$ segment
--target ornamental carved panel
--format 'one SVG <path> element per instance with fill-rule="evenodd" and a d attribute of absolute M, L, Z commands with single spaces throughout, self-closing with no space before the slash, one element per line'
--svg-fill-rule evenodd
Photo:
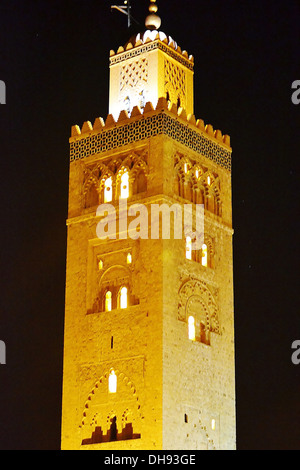
<path fill-rule="evenodd" d="M 164 72 L 165 76 L 165 87 L 166 91 L 169 95 L 169 98 L 172 103 L 178 103 L 182 107 L 186 108 L 186 75 L 185 71 L 172 62 L 167 60 L 165 60 Z"/>
<path fill-rule="evenodd" d="M 129 113 L 134 105 L 138 105 L 141 109 L 145 107 L 147 91 L 148 79 L 148 62 L 146 58 L 141 58 L 125 64 L 121 69 L 120 74 L 120 94 L 119 98 L 125 109 L 126 109 Z"/>
<path fill-rule="evenodd" d="M 178 315 L 178 319 L 187 323 L 189 316 L 192 316 L 204 324 L 207 331 L 220 334 L 220 329 L 218 317 L 218 309 L 216 300 L 211 291 L 204 282 L 196 279 L 190 279 L 182 284 L 179 290 Z"/>

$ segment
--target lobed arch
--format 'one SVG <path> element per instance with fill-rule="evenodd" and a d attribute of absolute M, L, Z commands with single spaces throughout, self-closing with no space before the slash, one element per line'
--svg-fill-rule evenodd
<path fill-rule="evenodd" d="M 203 308 L 203 314 L 206 318 L 205 323 L 208 328 L 209 326 L 209 331 L 220 335 L 220 328 L 218 316 L 218 309 L 216 301 L 210 290 L 204 282 L 195 278 L 191 278 L 184 281 L 181 285 L 178 293 L 179 297 L 178 306 L 178 319 L 184 322 L 188 322 L 189 311 L 192 311 L 189 308 L 191 302 L 196 300 L 199 305 Z"/>
<path fill-rule="evenodd" d="M 108 379 L 112 368 L 108 368 L 100 377 L 95 383 L 93 387 L 88 395 L 83 407 L 81 423 L 79 427 L 82 428 L 90 423 L 94 416 L 92 412 L 90 417 L 88 416 L 91 411 L 97 395 L 97 391 L 102 387 L 106 387 L 108 390 Z M 133 401 L 135 407 L 136 415 L 138 419 L 142 419 L 141 406 L 139 398 L 135 384 L 132 382 L 128 376 L 118 369 L 113 369 L 117 377 L 118 387 L 120 387 L 120 383 L 125 386 L 128 392 L 129 397 L 131 397 Z M 116 409 L 111 409 L 111 404 L 107 401 L 107 407 L 110 411 L 106 415 L 106 421 L 109 416 L 115 416 L 117 413 Z M 128 409 L 128 406 L 124 404 L 124 410 Z"/>
<path fill-rule="evenodd" d="M 176 153 L 174 159 L 174 169 L 175 179 L 174 188 L 177 195 L 195 204 L 204 204 L 205 209 L 221 217 L 221 206 L 220 183 L 219 176 L 207 168 L 184 155 Z"/>
<path fill-rule="evenodd" d="M 188 322 L 188 319 L 192 312 L 191 311 L 191 304 L 196 301 L 198 306 L 200 305 L 202 309 L 199 309 L 199 313 L 192 315 L 196 319 L 200 322 L 204 322 L 206 330 L 210 331 L 211 326 L 210 321 L 210 314 L 206 304 L 203 301 L 200 295 L 194 293 L 188 298 L 186 303 L 185 310 L 186 321 Z"/>
<path fill-rule="evenodd" d="M 119 265 L 112 265 L 105 270 L 99 277 L 98 282 L 97 294 L 91 311 L 92 313 L 109 311 L 117 309 L 124 308 L 120 306 L 120 293 L 122 288 L 126 287 L 127 291 L 126 295 L 126 308 L 135 305 L 139 304 L 139 299 L 134 295 L 132 280 L 132 272 L 129 266 Z M 111 294 L 109 310 L 106 307 L 106 295 L 109 291 Z"/>
<path fill-rule="evenodd" d="M 91 207 L 87 200 L 90 191 L 94 191 L 94 197 L 92 202 L 95 202 L 97 198 L 95 192 L 97 190 L 99 197 L 98 203 L 106 202 L 104 194 L 106 181 L 111 177 L 111 188 L 112 192 L 111 201 L 118 199 L 121 194 L 121 181 L 122 177 L 125 173 L 128 174 L 128 192 L 125 197 L 127 198 L 139 193 L 145 192 L 147 189 L 148 176 L 149 174 L 146 155 L 145 151 L 141 153 L 135 152 L 131 152 L 124 157 L 115 158 L 107 162 L 98 162 L 91 165 L 90 166 L 83 164 L 83 185 L 84 207 Z"/>

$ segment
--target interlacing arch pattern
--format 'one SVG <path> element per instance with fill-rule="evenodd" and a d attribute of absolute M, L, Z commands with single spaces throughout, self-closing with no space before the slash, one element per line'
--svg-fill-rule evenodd
<path fill-rule="evenodd" d="M 93 403 L 93 400 L 98 389 L 102 386 L 108 387 L 108 381 L 111 370 L 107 370 L 96 382 L 94 386 L 89 394 L 85 403 L 84 408 L 82 415 L 82 419 L 80 427 L 90 424 L 87 419 L 88 412 L 91 407 Z M 119 383 L 121 381 L 127 386 L 133 399 L 136 401 L 136 407 L 135 407 L 138 411 L 138 417 L 142 419 L 141 407 L 135 386 L 129 378 L 122 372 L 117 369 L 114 371 Z M 113 410 L 107 417 L 107 423 L 109 423 L 110 417 L 116 414 Z M 125 414 L 128 413 L 128 409 L 126 409 L 121 417 L 125 419 Z M 92 418 L 92 421 L 96 419 L 95 414 Z"/>
<path fill-rule="evenodd" d="M 128 173 L 129 189 L 129 197 L 135 194 L 146 191 L 147 185 L 148 170 L 147 159 L 145 153 L 140 153 L 132 152 L 122 158 L 113 159 L 106 162 L 97 162 L 91 165 L 82 164 L 84 165 L 83 173 L 84 177 L 83 192 L 84 207 L 88 208 L 97 204 L 114 201 L 120 197 L 121 193 L 120 187 L 123 173 Z M 111 186 L 112 196 L 109 201 L 105 200 L 104 192 L 105 184 L 111 178 Z"/>
<path fill-rule="evenodd" d="M 206 335 L 208 339 L 211 332 L 218 334 L 221 334 L 218 316 L 218 310 L 217 303 L 206 283 L 198 279 L 191 278 L 184 281 L 181 286 L 178 293 L 179 294 L 178 311 L 178 320 L 188 323 L 189 316 L 193 316 L 196 322 L 203 322 L 206 330 Z"/>
<path fill-rule="evenodd" d="M 175 184 L 175 191 L 177 195 L 186 199 L 195 204 L 204 204 L 204 208 L 220 217 L 222 214 L 221 208 L 220 185 L 220 180 L 218 175 L 194 160 L 184 155 L 177 153 L 174 158 Z"/>
<path fill-rule="evenodd" d="M 180 107 L 186 108 L 186 75 L 184 70 L 180 68 L 172 62 L 165 60 L 165 88 L 169 98 L 171 102 L 176 104 Z"/>

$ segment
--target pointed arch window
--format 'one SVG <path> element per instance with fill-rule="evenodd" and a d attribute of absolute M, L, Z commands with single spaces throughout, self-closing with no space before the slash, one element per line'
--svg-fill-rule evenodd
<path fill-rule="evenodd" d="M 115 370 L 112 370 L 109 375 L 108 385 L 109 391 L 109 393 L 116 393 L 117 391 L 117 377 L 114 371 Z"/>
<path fill-rule="evenodd" d="M 127 287 L 124 286 L 120 288 L 119 295 L 119 308 L 122 309 L 126 309 L 128 305 L 128 291 Z"/>
<path fill-rule="evenodd" d="M 199 167 L 196 167 L 195 172 L 195 176 L 196 180 L 199 180 L 202 175 L 203 171 L 202 171 L 201 167 L 197 166 Z"/>
<path fill-rule="evenodd" d="M 196 337 L 195 332 L 195 318 L 192 316 L 191 315 L 188 319 L 188 336 L 189 340 L 194 341 L 195 341 Z"/>
<path fill-rule="evenodd" d="M 121 199 L 125 199 L 129 197 L 129 175 L 127 170 L 122 174 L 120 184 L 120 197 Z"/>
<path fill-rule="evenodd" d="M 106 179 L 104 187 L 104 203 L 107 203 L 112 201 L 112 178 L 110 177 Z"/>
<path fill-rule="evenodd" d="M 105 311 L 111 311 L 112 309 L 112 293 L 111 291 L 107 291 L 105 295 Z"/>

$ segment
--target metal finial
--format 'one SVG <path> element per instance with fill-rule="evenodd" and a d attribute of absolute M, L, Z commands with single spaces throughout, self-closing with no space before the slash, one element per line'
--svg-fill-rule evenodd
<path fill-rule="evenodd" d="M 149 9 L 150 14 L 146 17 L 145 24 L 146 28 L 152 30 L 156 30 L 160 28 L 161 24 L 161 18 L 156 14 L 158 10 L 158 8 L 156 4 L 156 0 L 150 0 L 150 4 Z"/>
<path fill-rule="evenodd" d="M 130 0 L 125 0 L 124 3 L 124 5 L 120 6 L 115 5 L 111 6 L 111 9 L 115 9 L 124 14 L 127 15 L 128 19 L 128 28 L 132 27 L 131 26 L 131 19 L 132 21 L 131 11 Z"/>

